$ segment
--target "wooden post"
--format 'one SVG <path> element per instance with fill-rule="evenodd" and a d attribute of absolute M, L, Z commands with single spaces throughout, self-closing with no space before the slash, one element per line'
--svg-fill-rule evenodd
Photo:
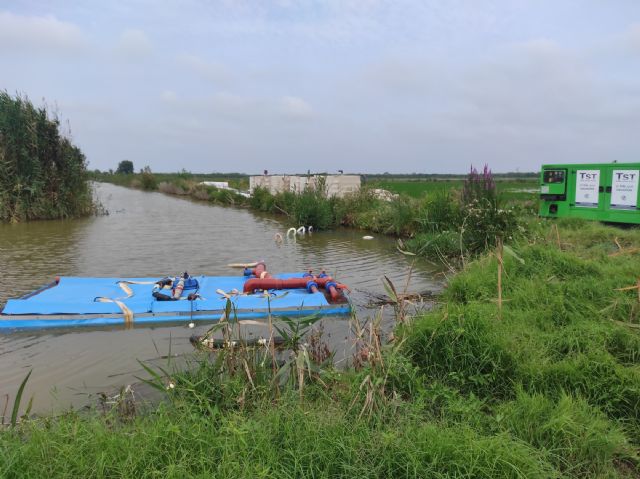
<path fill-rule="evenodd" d="M 560 238 L 557 223 L 553 223 L 555 224 L 553 225 L 555 230 L 557 243 L 559 249 L 562 250 Z"/>

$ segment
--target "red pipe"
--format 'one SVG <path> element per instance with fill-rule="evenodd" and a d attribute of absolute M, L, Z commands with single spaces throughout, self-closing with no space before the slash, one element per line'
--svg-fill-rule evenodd
<path fill-rule="evenodd" d="M 306 277 L 307 278 L 296 278 L 282 279 L 270 278 L 260 279 L 256 278 L 248 279 L 244 284 L 243 291 L 246 293 L 251 293 L 256 290 L 266 290 L 273 289 L 277 290 L 286 289 L 305 289 L 310 278 Z M 312 279 L 317 283 L 319 287 L 324 287 L 327 282 L 333 281 L 331 277 L 330 277 Z M 348 289 L 346 285 L 338 283 L 338 288 L 344 289 Z"/>
<path fill-rule="evenodd" d="M 333 301 L 337 301 L 342 295 L 342 294 L 335 286 L 331 285 L 329 288 L 329 291 L 331 298 Z"/>
<path fill-rule="evenodd" d="M 263 279 L 267 278 L 271 278 L 271 276 L 267 271 L 266 266 L 264 262 L 260 262 L 258 263 L 257 263 L 253 271 L 253 273 L 256 277 L 257 278 Z"/>

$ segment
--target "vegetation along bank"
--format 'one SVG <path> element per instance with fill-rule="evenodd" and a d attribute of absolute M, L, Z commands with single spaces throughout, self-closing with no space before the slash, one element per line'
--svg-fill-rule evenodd
<path fill-rule="evenodd" d="M 352 320 L 359 339 L 349 369 L 336 370 L 317 330 L 309 336 L 314 320 L 279 323 L 277 334 L 286 339 L 286 352 L 277 352 L 269 346 L 239 344 L 216 354 L 205 352 L 189 372 L 147 367 L 144 375 L 167 399 L 146 407 L 132 400 L 130 391 L 124 388 L 114 406 L 82 414 L 71 412 L 58 417 L 20 419 L 0 433 L 0 477 L 263 477 L 377 477 L 638 478 L 639 468 L 640 427 L 640 302 L 638 284 L 640 232 L 573 220 L 553 222 L 530 220 L 526 236 L 512 242 L 510 248 L 490 248 L 453 277 L 434 310 L 411 318 L 400 299 L 393 306 L 397 323 L 392 339 L 383 337 L 376 318 Z M 215 327 L 228 339 L 238 332 L 238 326 L 224 321 Z"/>
<path fill-rule="evenodd" d="M 214 204 L 238 206 L 287 217 L 293 226 L 311 225 L 317 230 L 329 229 L 344 226 L 396 236 L 406 241 L 403 247 L 414 253 L 437 260 L 445 259 L 456 264 L 463 258 L 474 256 L 495 243 L 498 236 L 507 240 L 522 236 L 524 225 L 522 218 L 532 216 L 534 209 L 534 195 L 530 190 L 535 184 L 528 178 L 520 180 L 506 179 L 496 180 L 487 167 L 481 173 L 473 169 L 467 176 L 452 180 L 420 181 L 387 181 L 389 190 L 400 192 L 393 197 L 381 198 L 375 193 L 381 184 L 377 178 L 365 183 L 359 192 L 340 198 L 328 197 L 322 189 L 308 189 L 298 194 L 291 192 L 272 194 L 265 189 L 257 188 L 249 199 L 235 191 L 203 185 L 203 181 L 228 180 L 231 187 L 242 190 L 248 188 L 248 177 L 240 175 L 194 175 L 190 173 L 164 174 L 152 173 L 147 167 L 137 174 L 93 173 L 93 179 L 206 201 Z"/>
<path fill-rule="evenodd" d="M 60 132 L 60 122 L 58 118 L 49 114 L 46 107 L 35 107 L 27 98 L 18 96 L 12 97 L 6 92 L 0 90 L 0 222 L 14 222 L 38 219 L 56 219 L 85 216 L 93 213 L 95 209 L 91 190 L 87 175 L 85 157 L 79 148 L 73 145 L 68 137 Z"/>

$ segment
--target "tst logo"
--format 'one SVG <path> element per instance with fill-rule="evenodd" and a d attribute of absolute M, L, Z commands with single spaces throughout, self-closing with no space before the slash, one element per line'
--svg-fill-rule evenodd
<path fill-rule="evenodd" d="M 618 172 L 616 173 L 617 179 L 617 181 L 634 181 L 636 176 L 636 173 L 630 173 Z"/>
<path fill-rule="evenodd" d="M 591 181 L 592 180 L 596 180 L 598 177 L 598 173 L 590 173 L 580 172 L 580 176 L 581 180 Z"/>

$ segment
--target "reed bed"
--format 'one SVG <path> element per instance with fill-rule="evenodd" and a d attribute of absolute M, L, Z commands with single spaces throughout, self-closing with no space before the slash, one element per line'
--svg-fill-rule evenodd
<path fill-rule="evenodd" d="M 5 91 L 0 91 L 0 221 L 11 222 L 40 219 L 57 219 L 84 216 L 94 213 L 96 208 L 87 175 L 85 155 L 60 130 L 60 121 L 56 116 L 49 113 L 46 107 L 36 108 L 28 98 L 19 96 L 12 97 Z"/>

